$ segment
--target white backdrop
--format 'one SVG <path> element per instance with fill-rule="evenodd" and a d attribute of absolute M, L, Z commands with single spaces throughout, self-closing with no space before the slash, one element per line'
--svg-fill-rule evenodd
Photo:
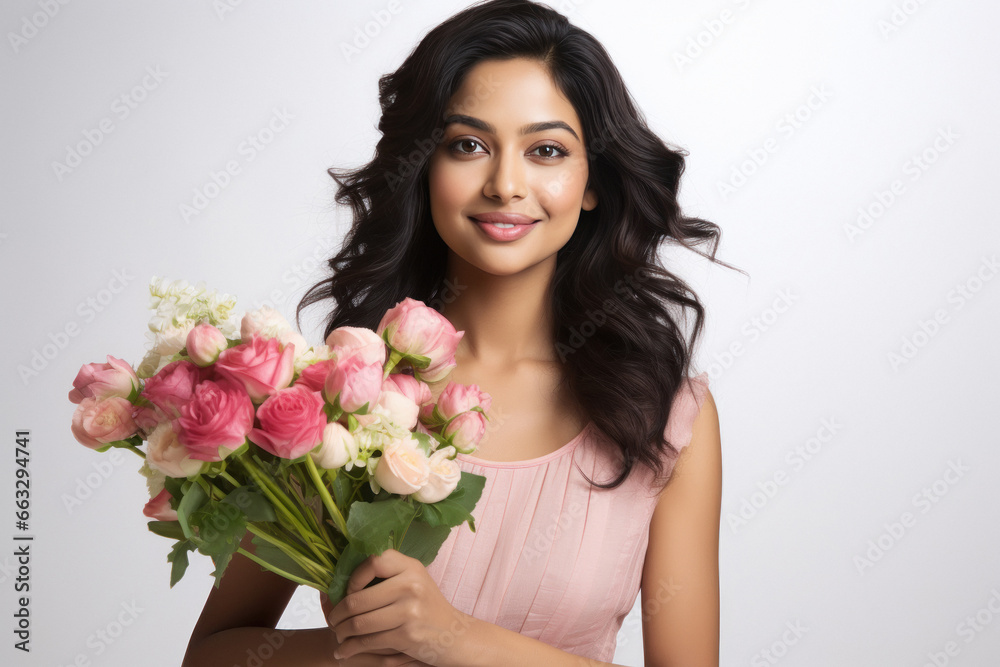
<path fill-rule="evenodd" d="M 725 230 L 719 257 L 748 271 L 752 279 L 675 251 L 667 258 L 694 286 L 708 307 L 707 330 L 696 364 L 708 372 L 721 417 L 725 484 L 721 533 L 722 665 L 988 666 L 1000 663 L 1000 498 L 997 493 L 998 437 L 988 421 L 997 407 L 998 230 L 993 192 L 1000 133 L 997 128 L 1000 6 L 988 2 L 727 0 L 701 2 L 552 1 L 605 44 L 655 131 L 690 152 L 681 198 L 688 212 L 713 220 Z M 377 139 L 377 76 L 396 67 L 428 29 L 467 4 L 461 0 L 414 2 L 226 1 L 140 2 L 17 0 L 0 9 L 5 206 L 0 235 L 4 309 L 2 513 L 0 572 L 4 643 L 0 663 L 20 665 L 178 665 L 211 583 L 209 559 L 194 553 L 186 578 L 169 590 L 168 541 L 147 532 L 141 507 L 148 496 L 134 454 L 95 454 L 72 440 L 67 392 L 79 367 L 112 354 L 136 364 L 142 358 L 150 276 L 197 281 L 238 296 L 240 311 L 270 302 L 288 316 L 348 227 L 346 212 L 335 209 L 328 169 L 365 163 Z M 30 565 L 31 654 L 13 649 L 17 535 L 32 534 Z M 31 516 L 27 534 L 14 527 L 15 432 L 30 429 Z M 315 627 L 324 623 L 314 595 L 301 588 L 281 621 L 284 627 Z M 618 665 L 643 665 L 638 603 L 619 634 Z M 320 308 L 312 308 L 302 333 L 320 343 Z"/>

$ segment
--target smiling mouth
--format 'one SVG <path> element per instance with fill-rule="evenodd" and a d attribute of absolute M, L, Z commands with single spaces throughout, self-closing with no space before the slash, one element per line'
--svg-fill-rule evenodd
<path fill-rule="evenodd" d="M 503 228 L 508 229 L 517 226 L 522 226 L 534 224 L 539 221 L 521 213 L 495 211 L 469 216 L 472 221 L 487 224 L 491 224 L 499 228 Z"/>
<path fill-rule="evenodd" d="M 501 229 L 509 229 L 514 228 L 519 226 L 523 226 L 533 224 L 538 221 L 527 223 L 515 224 L 511 223 L 493 222 L 485 221 L 474 218 L 470 216 L 471 221 L 485 224 L 489 224 Z"/>

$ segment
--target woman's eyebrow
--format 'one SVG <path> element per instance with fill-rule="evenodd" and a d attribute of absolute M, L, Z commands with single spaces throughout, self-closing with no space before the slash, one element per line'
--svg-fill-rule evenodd
<path fill-rule="evenodd" d="M 471 116 L 460 114 L 452 114 L 445 118 L 444 123 L 444 128 L 455 123 L 461 123 L 492 134 L 496 134 L 496 129 L 492 124 L 477 118 Z M 579 137 L 575 131 L 565 122 L 557 120 L 550 121 L 538 122 L 525 125 L 520 128 L 520 134 L 525 135 L 551 129 L 563 129 L 569 132 L 579 141 Z"/>

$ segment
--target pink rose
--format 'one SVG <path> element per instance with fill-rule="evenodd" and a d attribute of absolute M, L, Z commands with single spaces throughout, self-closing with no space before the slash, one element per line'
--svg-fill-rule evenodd
<path fill-rule="evenodd" d="M 472 411 L 461 414 L 450 421 L 444 428 L 441 435 L 461 452 L 468 453 L 478 445 L 485 432 L 485 421 L 482 413 Z"/>
<path fill-rule="evenodd" d="M 382 388 L 383 391 L 394 391 L 402 394 L 406 396 L 419 406 L 421 406 L 433 400 L 433 394 L 430 388 L 426 383 L 419 380 L 414 377 L 404 373 L 392 373 L 383 381 Z"/>
<path fill-rule="evenodd" d="M 195 326 L 188 334 L 186 340 L 186 351 L 192 362 L 202 368 L 215 362 L 221 352 L 227 349 L 229 342 L 220 329 L 208 323 L 203 323 Z"/>
<path fill-rule="evenodd" d="M 250 341 L 228 349 L 221 353 L 214 367 L 218 373 L 228 377 L 243 385 L 252 400 L 259 403 L 278 390 L 289 386 L 294 375 L 294 345 L 290 344 L 283 346 L 276 338 L 266 338 L 257 332 L 251 335 Z"/>
<path fill-rule="evenodd" d="M 491 397 L 488 393 L 481 391 L 477 384 L 465 385 L 453 382 L 449 382 L 445 389 L 438 395 L 437 406 L 438 411 L 446 421 L 460 414 L 471 410 L 476 407 L 481 407 L 484 411 L 488 412 L 491 406 Z"/>
<path fill-rule="evenodd" d="M 148 435 L 152 433 L 159 424 L 164 421 L 170 421 L 167 417 L 155 407 L 134 407 L 132 415 L 133 420 L 136 424 L 139 432 L 143 439 L 148 439 Z"/>
<path fill-rule="evenodd" d="M 168 490 L 164 488 L 156 497 L 150 499 L 144 507 L 143 514 L 148 517 L 161 521 L 174 521 L 178 519 L 176 511 L 171 508 L 170 503 L 171 496 Z"/>
<path fill-rule="evenodd" d="M 170 363 L 153 376 L 147 379 L 141 395 L 152 403 L 165 415 L 170 418 L 175 418 L 179 413 L 181 407 L 191 400 L 196 386 L 201 382 L 210 377 L 210 370 L 200 368 L 190 361 L 186 360 L 180 360 Z"/>
<path fill-rule="evenodd" d="M 298 385 L 282 389 L 266 399 L 256 411 L 261 427 L 252 429 L 249 435 L 250 440 L 276 456 L 287 459 L 295 459 L 305 454 L 322 442 L 324 429 L 328 423 L 324 408 L 324 402 L 320 392 L 313 391 L 302 385 Z"/>
<path fill-rule="evenodd" d="M 414 493 L 414 499 L 427 504 L 435 503 L 448 497 L 456 489 L 461 477 L 461 470 L 457 462 L 452 458 L 456 452 L 454 448 L 446 447 L 436 450 L 429 458 L 429 475 L 427 483 Z"/>
<path fill-rule="evenodd" d="M 332 406 L 339 398 L 339 405 L 346 412 L 354 412 L 361 409 L 367 403 L 369 407 L 368 413 L 374 407 L 381 391 L 383 366 L 377 363 L 365 364 L 363 357 L 359 355 L 337 363 L 327 377 L 324 387 L 324 397 Z"/>
<path fill-rule="evenodd" d="M 393 439 L 384 447 L 375 469 L 374 478 L 377 484 L 391 493 L 402 495 L 414 493 L 427 483 L 430 474 L 429 459 L 418 446 L 418 441 L 409 437 L 404 439 Z"/>
<path fill-rule="evenodd" d="M 456 332 L 453 325 L 441 314 L 419 301 L 408 297 L 386 312 L 377 328 L 377 333 L 387 339 L 390 346 L 396 351 L 408 356 L 427 357 L 430 363 L 423 369 L 416 368 L 415 373 L 418 377 L 429 382 L 435 382 L 447 376 L 456 364 L 454 357 L 456 348 L 465 332 Z"/>
<path fill-rule="evenodd" d="M 72 418 L 71 432 L 82 445 L 92 449 L 98 449 L 111 442 L 126 439 L 136 432 L 137 426 L 132 419 L 133 406 L 127 399 L 117 396 L 99 400 L 92 397 L 84 397 L 76 409 Z"/>
<path fill-rule="evenodd" d="M 203 461 L 221 461 L 233 450 L 242 445 L 253 427 L 254 419 L 254 408 L 249 396 L 241 385 L 225 379 L 203 381 L 196 386 L 192 399 L 180 408 L 180 414 L 174 424 L 178 439 L 187 449 L 191 458 Z"/>
<path fill-rule="evenodd" d="M 107 355 L 108 362 L 87 364 L 82 366 L 73 382 L 74 389 L 69 392 L 69 400 L 75 404 L 80 404 L 84 398 L 90 397 L 97 399 L 109 398 L 115 396 L 123 398 L 128 398 L 134 388 L 140 388 L 140 381 L 137 375 L 130 365 L 120 359 Z"/>
<path fill-rule="evenodd" d="M 333 349 L 339 359 L 345 360 L 353 355 L 360 355 L 366 365 L 376 363 L 384 367 L 387 357 L 387 350 L 385 342 L 379 335 L 370 329 L 358 327 L 342 326 L 330 333 L 326 340 L 326 344 Z"/>
<path fill-rule="evenodd" d="M 336 359 L 320 360 L 304 368 L 295 382 L 296 385 L 301 384 L 313 391 L 322 391 L 326 380 L 327 376 L 337 363 Z"/>

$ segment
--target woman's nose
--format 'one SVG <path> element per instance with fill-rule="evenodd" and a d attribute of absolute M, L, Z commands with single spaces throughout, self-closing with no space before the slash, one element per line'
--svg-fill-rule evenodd
<path fill-rule="evenodd" d="M 499 151 L 494 159 L 490 174 L 484 187 L 484 194 L 489 197 L 497 197 L 504 201 L 508 201 L 516 197 L 523 198 L 527 195 L 527 171 L 523 156 L 514 151 Z"/>

